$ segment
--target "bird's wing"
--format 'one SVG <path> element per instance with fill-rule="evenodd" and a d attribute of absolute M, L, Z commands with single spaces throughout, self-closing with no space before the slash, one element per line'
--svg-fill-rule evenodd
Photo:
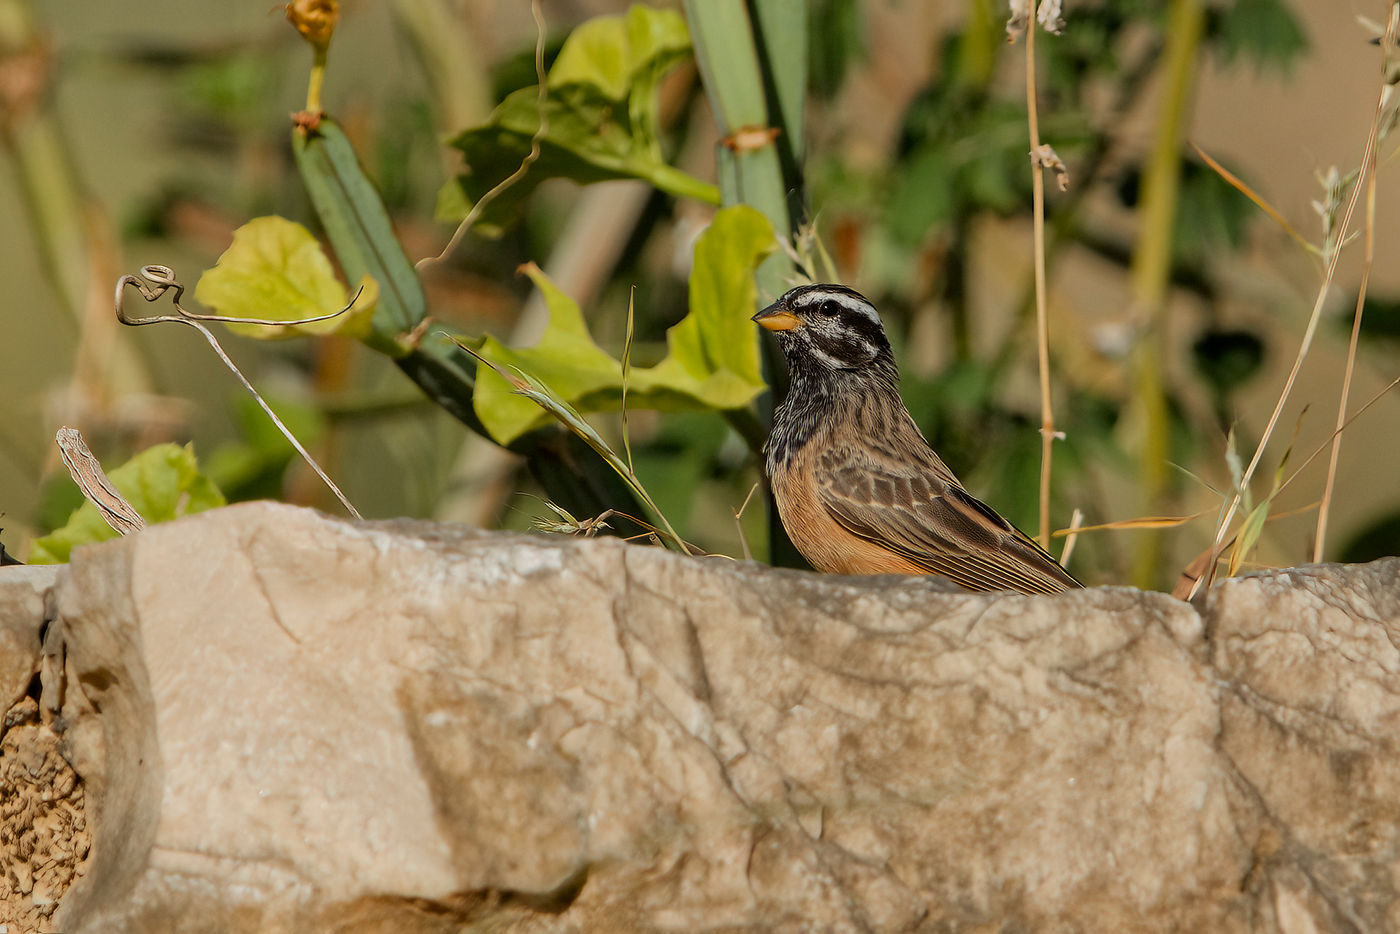
<path fill-rule="evenodd" d="M 932 573 L 942 575 L 967 588 L 980 591 L 1013 590 L 1028 593 L 1055 593 L 1082 586 L 1033 541 L 985 504 L 968 494 L 931 452 L 911 463 L 866 448 L 837 447 L 823 453 L 817 465 L 817 487 L 822 505 L 841 526 L 857 536 L 885 547 Z"/>

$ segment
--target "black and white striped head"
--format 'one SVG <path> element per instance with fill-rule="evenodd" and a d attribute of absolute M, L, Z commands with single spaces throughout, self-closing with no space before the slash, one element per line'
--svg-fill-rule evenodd
<path fill-rule="evenodd" d="M 876 310 L 870 302 L 856 291 L 840 285 L 814 284 L 793 288 L 771 305 L 753 316 L 752 320 L 775 334 L 791 371 L 810 376 L 835 376 L 839 374 L 874 369 L 893 377 L 894 363 L 891 348 Z"/>

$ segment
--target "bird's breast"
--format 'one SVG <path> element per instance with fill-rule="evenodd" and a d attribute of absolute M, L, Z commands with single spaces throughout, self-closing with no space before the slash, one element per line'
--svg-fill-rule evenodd
<path fill-rule="evenodd" d="M 928 574 L 926 570 L 895 553 L 850 532 L 837 523 L 822 503 L 816 482 L 815 453 L 819 445 L 808 443 L 795 449 L 785 461 L 774 463 L 770 457 L 770 480 L 781 520 L 796 548 L 816 570 L 828 573 L 859 575 L 895 574 Z"/>

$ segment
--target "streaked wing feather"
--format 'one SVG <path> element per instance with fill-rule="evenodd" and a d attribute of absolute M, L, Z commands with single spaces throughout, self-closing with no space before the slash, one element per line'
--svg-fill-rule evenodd
<path fill-rule="evenodd" d="M 1082 586 L 1031 540 L 989 507 L 967 494 L 939 461 L 906 464 L 875 456 L 868 451 L 845 448 L 825 452 L 818 467 L 817 484 L 823 506 L 839 524 L 852 533 L 887 548 L 923 568 L 973 590 L 1013 590 L 1031 593 L 1055 593 Z"/>

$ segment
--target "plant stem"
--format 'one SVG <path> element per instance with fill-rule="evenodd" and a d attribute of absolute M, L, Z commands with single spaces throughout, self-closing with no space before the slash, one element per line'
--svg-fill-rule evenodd
<path fill-rule="evenodd" d="M 1345 369 L 1338 407 L 1336 430 L 1332 438 L 1326 482 L 1319 507 L 1312 560 L 1317 563 L 1323 560 L 1328 520 L 1341 444 L 1341 433 L 1347 422 L 1347 411 L 1366 295 L 1374 258 L 1374 239 L 1377 147 L 1368 141 L 1363 170 L 1366 181 L 1366 214 L 1364 232 L 1364 257 Z M 1383 44 L 1387 61 L 1395 49 L 1397 24 L 1400 20 L 1400 3 L 1393 3 Z M 1390 81 L 1392 92 L 1396 84 Z M 1391 76 L 1387 73 L 1388 83 Z"/>
<path fill-rule="evenodd" d="M 794 227 L 776 138 L 758 146 L 740 145 L 741 131 L 776 129 L 790 136 L 795 127 L 783 125 L 783 99 L 791 106 L 806 79 L 795 73 L 772 77 L 780 112 L 769 113 L 761 57 L 774 67 L 805 68 L 805 30 L 790 25 L 803 14 L 803 6 L 780 0 L 764 0 L 763 22 L 767 32 L 760 35 L 754 28 L 749 5 L 742 0 L 685 0 L 684 6 L 702 82 L 716 120 L 727 142 L 717 152 L 717 172 L 724 205 L 746 203 L 758 209 L 769 219 L 779 237 L 792 238 Z M 785 289 L 794 268 L 786 252 L 778 249 L 761 264 L 756 276 L 760 299 L 776 298 Z M 769 523 L 769 560 L 776 566 L 802 567 L 804 563 L 784 532 L 770 490 L 765 500 Z M 751 445 L 760 444 L 771 418 L 771 395 L 752 413 L 725 413 L 729 420 Z M 802 148 L 785 141 L 784 148 L 796 156 Z M 772 46 L 762 57 L 758 45 Z"/>
<path fill-rule="evenodd" d="M 1046 277 L 1045 240 L 1044 176 L 1039 156 L 1040 147 L 1035 54 L 1035 40 L 1038 24 L 1032 19 L 1026 31 L 1026 93 L 1033 189 L 1033 213 L 1034 267 L 1037 331 L 1038 367 L 1042 422 L 1040 431 L 1042 444 L 1039 495 L 1039 542 L 1047 551 L 1050 544 L 1050 508 L 1052 453 L 1055 431 L 1050 386 L 1049 336 Z"/>
<path fill-rule="evenodd" d="M 1354 315 L 1337 414 L 1336 429 L 1331 441 L 1331 448 L 1324 491 L 1319 504 L 1312 561 L 1319 564 L 1323 559 L 1330 508 L 1340 451 L 1342 430 L 1347 420 L 1347 412 L 1364 307 L 1374 256 L 1375 189 L 1375 153 L 1372 149 L 1367 170 L 1367 211 L 1364 237 L 1364 256 L 1360 282 L 1354 309 Z"/>
<path fill-rule="evenodd" d="M 646 180 L 659 189 L 676 197 L 690 198 L 716 206 L 721 204 L 721 194 L 719 188 L 665 163 L 659 164 L 645 175 Z"/>
<path fill-rule="evenodd" d="M 1354 183 L 1339 225 L 1336 229 L 1335 246 L 1330 252 L 1323 280 L 1319 288 L 1303 337 L 1286 381 L 1249 464 L 1242 475 L 1240 487 L 1235 493 L 1218 526 L 1206 570 L 1193 584 L 1188 598 L 1194 596 L 1202 586 L 1209 586 L 1231 522 L 1240 505 L 1243 490 L 1250 482 L 1290 395 L 1317 328 L 1325 300 L 1330 291 L 1362 188 L 1369 184 L 1370 170 L 1375 165 L 1383 112 L 1391 87 L 1386 77 L 1382 80 L 1364 150 L 1359 176 Z M 1400 27 L 1400 3 L 1394 3 L 1382 43 L 1383 50 L 1395 48 Z"/>
<path fill-rule="evenodd" d="M 1181 151 L 1185 120 L 1194 84 L 1205 11 L 1201 0 L 1173 0 L 1169 16 L 1161 103 L 1153 150 L 1144 176 L 1141 226 L 1132 265 L 1132 303 L 1143 328 L 1134 356 L 1137 377 L 1134 424 L 1140 435 L 1137 441 L 1138 480 L 1142 514 L 1161 512 L 1168 483 L 1169 422 L 1162 357 L 1166 344 L 1166 305 L 1173 237 L 1179 194 Z M 1154 587 L 1160 576 L 1164 533 L 1154 530 L 1139 535 L 1133 567 L 1133 584 L 1143 588 Z"/>
<path fill-rule="evenodd" d="M 324 80 L 327 61 L 327 48 L 323 46 L 315 46 L 313 64 L 309 74 L 306 105 L 306 111 L 312 114 L 322 113 L 321 96 Z"/>

